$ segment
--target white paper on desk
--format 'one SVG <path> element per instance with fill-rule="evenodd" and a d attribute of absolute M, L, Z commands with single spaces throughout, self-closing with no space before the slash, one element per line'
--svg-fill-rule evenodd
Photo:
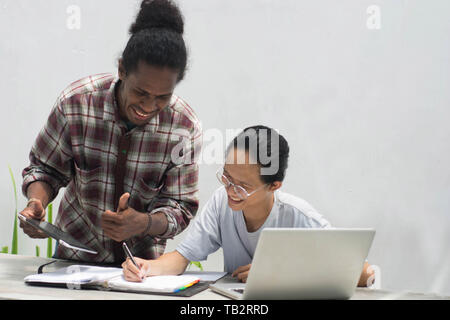
<path fill-rule="evenodd" d="M 25 277 L 24 281 L 27 282 L 53 283 L 58 284 L 85 284 L 95 282 L 99 282 L 116 277 L 122 274 L 122 269 L 120 268 L 77 265 L 73 265 L 71 266 L 59 269 L 53 272 L 44 273 L 40 274 L 36 274 Z"/>
<path fill-rule="evenodd" d="M 182 274 L 184 275 L 191 275 L 196 276 L 200 278 L 200 281 L 209 282 L 215 282 L 220 279 L 226 275 L 227 275 L 227 272 L 213 272 L 195 271 L 187 271 Z"/>
<path fill-rule="evenodd" d="M 109 289 L 125 291 L 157 292 L 169 293 L 177 291 L 182 288 L 193 284 L 199 281 L 199 277 L 190 275 L 183 275 L 175 276 L 171 275 L 165 276 L 152 276 L 148 277 L 142 282 L 131 282 L 124 279 L 123 275 L 107 281 L 107 286 Z"/>

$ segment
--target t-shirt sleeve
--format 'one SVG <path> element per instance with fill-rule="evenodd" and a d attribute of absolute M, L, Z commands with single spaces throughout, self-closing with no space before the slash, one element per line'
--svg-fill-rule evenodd
<path fill-rule="evenodd" d="M 315 211 L 309 211 L 307 214 L 308 217 L 307 222 L 308 223 L 310 228 L 319 228 L 328 229 L 332 228 L 332 227 L 329 221 L 324 218 L 321 214 L 314 210 Z"/>
<path fill-rule="evenodd" d="M 221 247 L 221 241 L 219 224 L 221 203 L 220 205 L 220 197 L 217 191 L 206 204 L 200 213 L 195 217 L 192 225 L 183 241 L 175 249 L 189 261 L 205 261 L 208 255 L 213 253 Z"/>

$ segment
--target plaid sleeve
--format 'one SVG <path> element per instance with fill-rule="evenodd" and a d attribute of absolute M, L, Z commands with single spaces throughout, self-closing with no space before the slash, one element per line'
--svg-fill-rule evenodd
<path fill-rule="evenodd" d="M 29 185 L 36 181 L 43 181 L 50 185 L 53 191 L 50 200 L 55 198 L 60 188 L 65 187 L 70 181 L 72 177 L 72 153 L 69 128 L 61 104 L 61 100 L 58 99 L 49 116 L 47 123 L 38 135 L 31 150 L 29 158 L 31 164 L 23 170 L 22 174 L 23 178 L 22 191 L 25 196 Z"/>
<path fill-rule="evenodd" d="M 151 214 L 162 212 L 166 215 L 168 222 L 168 227 L 165 233 L 157 237 L 164 239 L 172 238 L 183 231 L 189 224 L 190 220 L 194 217 L 197 212 L 199 206 L 198 187 L 198 175 L 199 169 L 197 159 L 200 154 L 202 143 L 202 132 L 199 124 L 196 124 L 188 140 L 190 143 L 189 153 L 185 155 L 183 163 L 177 165 L 173 164 L 170 169 L 166 171 L 165 176 L 164 185 L 159 196 L 149 208 Z"/>

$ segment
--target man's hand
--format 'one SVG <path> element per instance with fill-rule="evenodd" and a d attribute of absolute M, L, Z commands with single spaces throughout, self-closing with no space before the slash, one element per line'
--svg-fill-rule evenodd
<path fill-rule="evenodd" d="M 128 207 L 128 202 L 130 195 L 129 193 L 124 193 L 120 198 L 117 212 L 113 212 L 107 209 L 103 214 L 101 224 L 106 236 L 118 242 L 131 238 L 133 236 L 138 235 L 145 231 L 147 225 L 148 219 L 147 215 L 137 211 L 132 208 Z"/>
<path fill-rule="evenodd" d="M 232 274 L 232 277 L 238 276 L 237 277 L 241 282 L 246 283 L 251 266 L 251 264 L 249 264 L 247 265 L 238 267 Z"/>
<path fill-rule="evenodd" d="M 24 210 L 19 213 L 27 218 L 32 219 L 43 221 L 45 218 L 45 211 L 43 207 L 42 202 L 38 199 L 32 199 Z M 19 219 L 20 223 L 19 225 L 23 230 L 23 232 L 32 238 L 46 238 L 48 237 L 45 233 L 38 229 L 37 229 L 23 221 Z"/>

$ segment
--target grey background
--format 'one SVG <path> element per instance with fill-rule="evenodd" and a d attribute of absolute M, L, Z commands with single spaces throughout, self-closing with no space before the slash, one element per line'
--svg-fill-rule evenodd
<path fill-rule="evenodd" d="M 205 132 L 214 128 L 225 135 L 225 129 L 237 129 L 256 124 L 264 124 L 279 129 L 291 145 L 290 163 L 283 189 L 305 199 L 314 206 L 336 227 L 373 227 L 378 230 L 368 261 L 380 267 L 382 288 L 450 294 L 450 176 L 448 166 L 450 159 L 449 59 L 450 1 L 376 1 L 354 0 L 343 1 L 255 0 L 185 0 L 179 2 L 186 19 L 185 38 L 190 50 L 189 70 L 185 79 L 175 91 L 192 106 L 201 120 Z M 28 164 L 28 153 L 57 96 L 70 83 L 89 74 L 116 71 L 117 63 L 128 37 L 127 30 L 137 11 L 139 1 L 73 0 L 0 0 L 0 90 L 3 119 L 1 128 L 0 187 L 2 198 L 0 214 L 0 245 L 11 245 L 14 207 L 13 191 L 8 169 L 10 164 L 20 189 L 22 169 Z M 213 175 L 219 164 L 202 163 L 200 177 L 200 200 L 202 206 L 218 185 Z M 46 240 L 30 240 L 19 231 L 19 254 L 34 255 L 35 245 L 39 245 L 44 256 Z M 375 31 L 367 27 L 369 5 L 380 7 L 381 28 Z M 81 29 L 69 29 L 67 23 L 71 16 L 66 10 L 72 4 L 81 9 Z M 223 266 L 220 250 L 203 263 L 207 270 L 221 270 Z M 171 251 L 185 235 L 181 234 L 168 244 Z M 19 211 L 25 206 L 25 199 L 19 191 Z"/>

